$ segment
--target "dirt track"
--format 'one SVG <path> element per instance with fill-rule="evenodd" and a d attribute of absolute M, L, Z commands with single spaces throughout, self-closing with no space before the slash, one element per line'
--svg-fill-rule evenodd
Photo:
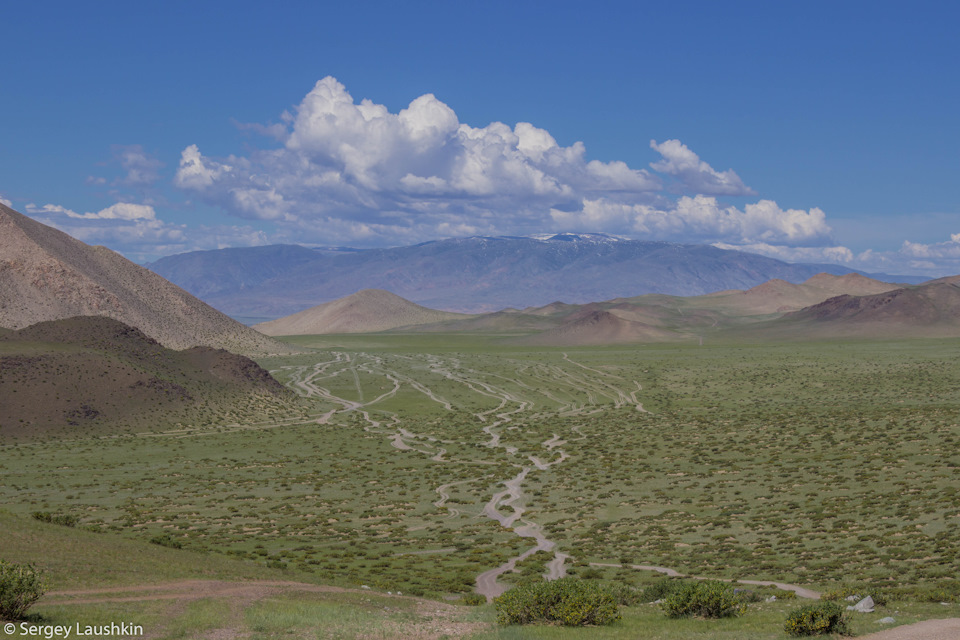
<path fill-rule="evenodd" d="M 463 610 L 454 605 L 406 596 L 385 594 L 363 590 L 285 581 L 229 582 L 224 581 L 193 580 L 150 585 L 49 592 L 41 601 L 40 605 L 83 605 L 146 601 L 172 601 L 165 618 L 170 621 L 183 612 L 186 603 L 200 599 L 217 598 L 228 599 L 234 614 L 231 620 L 243 620 L 242 611 L 259 601 L 285 593 L 353 593 L 374 595 L 379 598 L 393 598 L 415 602 L 414 618 L 404 617 L 402 622 L 394 622 L 388 627 L 392 635 L 417 640 L 438 640 L 442 638 L 459 638 L 475 633 L 485 626 L 481 623 L 463 621 Z M 250 631 L 244 626 L 237 625 L 225 628 L 213 629 L 198 637 L 214 640 L 230 640 L 250 637 Z M 147 639 L 163 634 L 163 629 L 147 630 Z"/>
<path fill-rule="evenodd" d="M 960 640 L 960 618 L 949 618 L 947 619 L 929 620 L 882 631 L 864 636 L 860 636 L 860 640 Z"/>

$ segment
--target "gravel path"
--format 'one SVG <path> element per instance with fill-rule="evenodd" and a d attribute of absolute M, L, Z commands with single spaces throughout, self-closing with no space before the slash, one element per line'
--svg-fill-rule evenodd
<path fill-rule="evenodd" d="M 864 636 L 860 636 L 860 640 L 960 640 L 960 618 L 949 618 L 945 619 L 930 620 L 886 630 Z"/>

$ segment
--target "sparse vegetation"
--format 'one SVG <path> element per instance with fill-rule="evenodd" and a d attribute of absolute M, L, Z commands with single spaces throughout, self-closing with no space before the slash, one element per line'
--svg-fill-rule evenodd
<path fill-rule="evenodd" d="M 182 551 L 151 547 L 157 553 L 229 558 L 281 578 L 467 601 L 479 575 L 529 551 L 534 542 L 516 533 L 527 522 L 534 522 L 559 551 L 575 557 L 564 566 L 582 582 L 601 581 L 629 619 L 636 601 L 660 600 L 684 582 L 629 567 L 649 563 L 707 577 L 775 579 L 827 591 L 855 584 L 855 592 L 896 601 L 950 602 L 956 599 L 958 508 L 960 353 L 955 344 L 939 342 L 687 347 L 665 346 L 557 351 L 491 346 L 478 338 L 380 337 L 375 351 L 360 337 L 336 337 L 338 347 L 261 361 L 303 399 L 254 421 L 213 408 L 200 421 L 108 438 L 75 434 L 68 448 L 58 436 L 2 445 L 0 501 L 22 516 L 38 513 L 79 515 L 84 525 L 61 533 L 80 536 L 88 529 L 143 542 L 165 538 L 182 544 Z M 522 517 L 504 527 L 492 518 L 475 518 L 521 469 L 530 467 L 520 483 Z M 539 584 L 554 553 L 540 551 L 498 579 L 506 585 Z M 755 618 L 781 631 L 787 603 L 753 605 L 739 626 Z M 649 608 L 667 623 L 684 630 L 688 620 L 667 620 L 658 606 Z M 789 597 L 771 588 L 754 595 Z"/>

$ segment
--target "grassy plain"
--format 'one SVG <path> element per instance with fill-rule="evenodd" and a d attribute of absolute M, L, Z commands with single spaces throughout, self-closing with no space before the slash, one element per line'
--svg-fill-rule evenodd
<path fill-rule="evenodd" d="M 308 399 L 307 409 L 266 416 L 257 423 L 200 425 L 157 434 L 10 444 L 0 449 L 0 502 L 21 520 L 35 510 L 73 514 L 83 527 L 139 543 L 166 533 L 186 550 L 154 549 L 158 552 L 236 561 L 236 576 L 283 575 L 285 579 L 439 597 L 470 593 L 478 576 L 534 548 L 538 535 L 556 546 L 532 554 L 498 579 L 503 585 L 538 578 L 562 552 L 567 573 L 601 572 L 606 578 L 640 586 L 657 578 L 649 571 L 589 566 L 594 563 L 659 565 L 700 576 L 776 580 L 826 590 L 853 583 L 877 591 L 937 589 L 956 594 L 960 538 L 960 344 L 953 340 L 765 345 L 655 345 L 609 348 L 519 349 L 479 336 L 301 336 L 302 354 L 260 360 L 275 376 Z M 729 627 L 713 625 L 704 637 L 779 637 L 787 603 L 772 603 Z M 287 594 L 257 627 L 260 638 L 278 636 L 321 613 Z M 673 635 L 682 624 L 638 606 L 615 628 L 590 632 L 597 637 L 624 637 L 629 630 L 666 628 L 659 637 L 698 637 L 694 620 L 687 634 Z M 81 566 L 50 560 L 55 585 L 65 588 L 92 581 Z M 488 631 L 486 637 L 566 637 L 564 630 L 508 630 Z M 26 544 L 0 547 L 0 558 L 46 562 Z M 93 577 L 96 584 L 132 584 L 143 578 L 118 572 Z M 929 605 L 931 615 L 956 615 L 956 606 Z M 230 614 L 197 604 L 196 618 Z M 483 607 L 475 617 L 493 616 Z"/>

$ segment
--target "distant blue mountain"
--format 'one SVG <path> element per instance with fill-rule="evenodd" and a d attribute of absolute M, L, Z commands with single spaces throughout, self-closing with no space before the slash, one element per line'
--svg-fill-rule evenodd
<path fill-rule="evenodd" d="M 820 272 L 841 275 L 855 270 L 833 264 L 792 264 L 759 255 L 707 246 L 631 240 L 599 234 L 561 234 L 535 237 L 475 237 L 432 241 L 410 246 L 384 249 L 312 248 L 283 245 L 195 252 L 166 257 L 146 266 L 229 315 L 253 321 L 280 317 L 369 288 L 385 289 L 414 302 L 436 309 L 476 312 L 541 305 L 556 301 L 579 303 L 654 293 L 689 296 L 729 289 L 747 289 L 776 277 L 797 284 Z M 924 279 L 894 276 L 896 282 L 918 282 Z M 865 275 L 889 281 L 890 276 Z"/>

